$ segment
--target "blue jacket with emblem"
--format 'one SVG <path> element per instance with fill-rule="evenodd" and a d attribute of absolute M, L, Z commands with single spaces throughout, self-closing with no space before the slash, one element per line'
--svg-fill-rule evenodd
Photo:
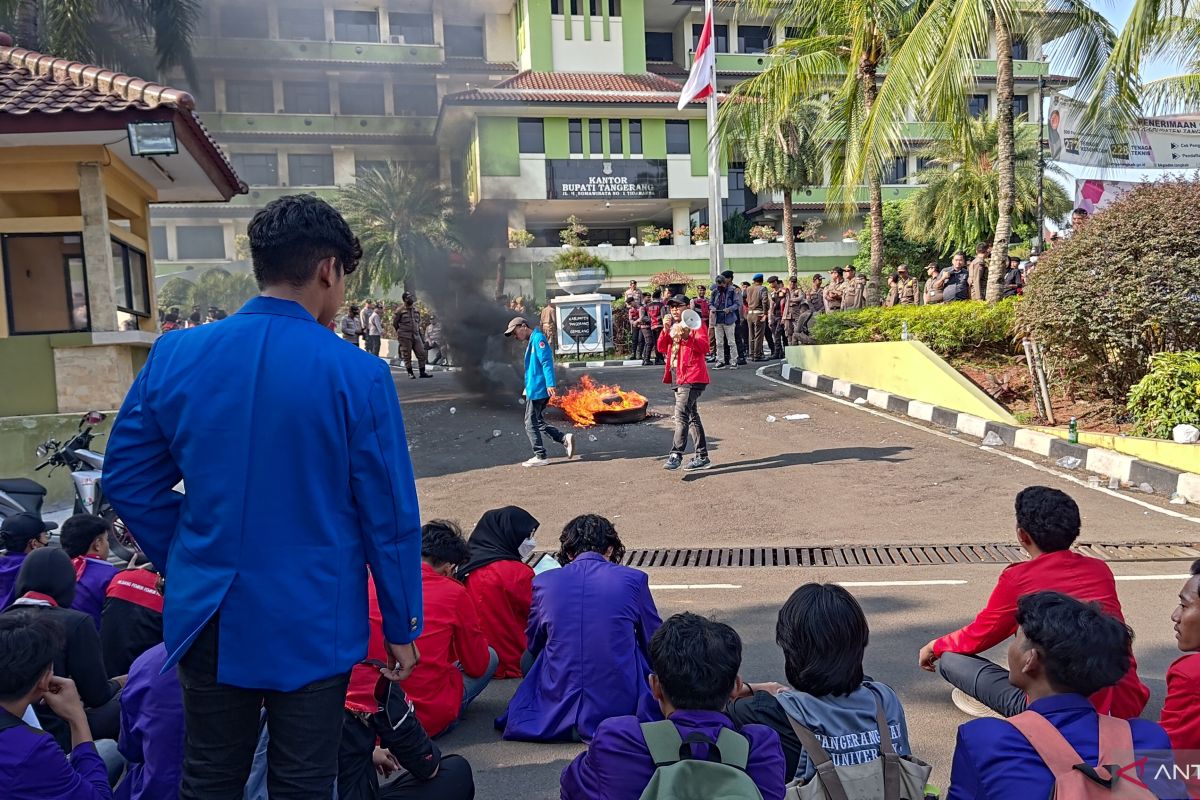
<path fill-rule="evenodd" d="M 535 327 L 528 342 L 525 354 L 525 395 L 528 400 L 537 400 L 549 398 L 549 389 L 556 387 L 553 351 L 547 338 L 540 329 Z"/>

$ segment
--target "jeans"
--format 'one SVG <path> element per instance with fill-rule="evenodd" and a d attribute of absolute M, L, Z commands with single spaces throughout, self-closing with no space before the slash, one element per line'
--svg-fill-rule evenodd
<path fill-rule="evenodd" d="M 337 774 L 337 753 L 342 727 L 342 714 L 349 673 L 319 680 L 291 692 L 242 688 L 219 683 L 216 678 L 218 661 L 218 626 L 215 618 L 207 623 L 179 664 L 178 675 L 182 690 L 187 734 L 180 800 L 242 800 L 260 733 L 260 714 L 264 708 L 271 727 L 268 755 L 268 791 L 272 800 L 294 800 L 331 795 Z"/>
<path fill-rule="evenodd" d="M 707 384 L 683 384 L 675 386 L 674 435 L 671 454 L 682 456 L 686 449 L 689 430 L 695 442 L 695 455 L 702 458 L 707 458 L 707 446 L 705 434 L 697 406 L 698 400 Z"/>
<path fill-rule="evenodd" d="M 722 364 L 727 364 L 736 359 L 737 351 L 735 325 L 731 323 L 715 325 L 716 344 L 715 352 L 718 359 Z"/>
<path fill-rule="evenodd" d="M 543 442 L 543 434 L 560 444 L 564 441 L 564 436 L 559 430 L 545 422 L 543 414 L 549 402 L 548 397 L 536 400 L 526 399 L 525 426 L 526 432 L 535 456 L 542 458 L 546 458 L 546 452 Z"/>
<path fill-rule="evenodd" d="M 381 336 L 377 335 L 365 335 L 365 347 L 366 351 L 374 355 L 378 356 L 380 352 L 381 340 Z"/>
<path fill-rule="evenodd" d="M 1005 717 L 1012 717 L 1026 710 L 1028 699 L 1024 692 L 1010 684 L 1008 670 L 981 656 L 945 653 L 937 661 L 938 672 L 949 683 Z"/>
<path fill-rule="evenodd" d="M 476 677 L 469 676 L 464 671 L 464 693 L 460 713 L 460 719 L 464 716 L 469 706 L 482 692 L 491 681 L 497 671 L 499 662 L 498 655 L 494 649 L 489 646 L 489 661 L 483 675 Z"/>

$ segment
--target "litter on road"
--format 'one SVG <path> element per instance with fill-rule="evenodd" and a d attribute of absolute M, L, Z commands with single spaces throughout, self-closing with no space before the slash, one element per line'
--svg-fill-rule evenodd
<path fill-rule="evenodd" d="M 806 414 L 790 414 L 785 416 L 785 419 L 794 421 L 799 420 L 805 420 L 810 419 L 810 415 Z"/>

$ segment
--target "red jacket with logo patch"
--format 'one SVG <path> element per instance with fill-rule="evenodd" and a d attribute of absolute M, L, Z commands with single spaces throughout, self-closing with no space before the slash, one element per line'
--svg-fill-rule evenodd
<path fill-rule="evenodd" d="M 693 331 L 680 342 L 675 365 L 678 384 L 708 384 L 710 380 L 705 357 L 708 352 L 708 328 L 702 324 L 700 328 Z M 673 342 L 671 335 L 671 322 L 665 322 L 657 341 L 657 349 L 668 358 L 662 382 L 672 384 L 672 364 L 671 353 Z"/>

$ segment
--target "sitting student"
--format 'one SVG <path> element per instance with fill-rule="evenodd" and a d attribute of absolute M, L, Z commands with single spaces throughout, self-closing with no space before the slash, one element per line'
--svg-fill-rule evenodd
<path fill-rule="evenodd" d="M 540 523 L 525 510 L 515 506 L 485 511 L 469 538 L 470 561 L 457 573 L 475 602 L 485 636 L 498 655 L 499 663 L 495 677 L 501 679 L 522 677 L 521 658 L 528 648 L 525 634 L 532 598 L 533 570 L 523 562 L 536 546 L 534 535 Z"/>
<path fill-rule="evenodd" d="M 0 615 L 24 613 L 58 622 L 64 634 L 61 646 L 54 656 L 54 674 L 73 681 L 88 713 L 89 727 L 98 739 L 116 739 L 119 731 L 119 705 L 116 698 L 125 681 L 124 675 L 109 681 L 104 668 L 98 635 L 89 616 L 71 608 L 76 589 L 75 570 L 68 556 L 59 548 L 42 548 L 29 554 L 18 574 L 15 586 L 16 601 Z M 35 709 L 44 730 L 53 735 L 65 752 L 71 749 L 70 721 L 59 718 L 51 707 L 39 706 Z"/>
<path fill-rule="evenodd" d="M 1175 751 L 1200 751 L 1200 691 L 1200 559 L 1191 565 L 1191 576 L 1179 594 L 1179 603 L 1171 617 L 1175 629 L 1178 649 L 1185 654 L 1171 665 L 1166 676 L 1167 691 L 1159 722 L 1167 732 Z M 1192 797 L 1200 797 L 1200 776 L 1189 774 L 1188 787 Z"/>
<path fill-rule="evenodd" d="M 497 657 L 482 633 L 474 602 L 463 585 L 450 576 L 469 559 L 469 550 L 458 526 L 451 522 L 436 520 L 422 526 L 422 582 L 424 617 L 424 629 L 416 643 L 421 660 L 403 685 L 424 728 L 433 736 L 446 732 L 465 715 L 468 706 L 483 691 L 497 669 Z M 372 582 L 372 609 L 375 605 L 374 586 Z"/>
<path fill-rule="evenodd" d="M 101 517 L 89 514 L 76 514 L 63 523 L 60 534 L 61 547 L 73 561 L 77 577 L 76 596 L 72 608 L 91 616 L 98 632 L 101 626 L 102 608 L 108 586 L 118 569 L 108 562 L 110 523 Z"/>
<path fill-rule="evenodd" d="M 783 799 L 785 791 L 783 756 L 777 734 L 763 725 L 736 726 L 721 711 L 734 689 L 740 687 L 742 642 L 732 627 L 687 612 L 668 618 L 650 639 L 651 691 L 665 719 L 674 726 L 679 739 L 688 740 L 693 758 L 708 760 L 710 745 L 692 741 L 693 736 L 714 744 L 733 733 L 748 741 L 750 755 L 741 767 L 749 775 L 764 800 Z M 640 723 L 636 716 L 612 717 L 600 723 L 588 748 L 565 769 L 561 778 L 561 800 L 637 800 L 650 782 L 659 764 L 666 760 L 653 753 L 646 739 L 660 723 Z M 672 742 L 671 759 L 677 759 L 681 742 Z"/>
<path fill-rule="evenodd" d="M 782 607 L 777 619 L 776 640 L 784 654 L 786 676 L 792 688 L 769 684 L 744 684 L 725 711 L 736 724 L 762 723 L 778 732 L 785 756 L 786 778 L 808 781 L 815 775 L 815 765 L 803 748 L 790 720 L 794 720 L 817 735 L 837 766 L 868 762 L 879 758 L 878 738 L 877 701 L 882 703 L 897 754 L 911 754 L 904 710 L 895 692 L 888 685 L 864 678 L 863 660 L 869 637 L 868 622 L 857 600 L 839 585 L 807 583 L 796 590 Z"/>
<path fill-rule="evenodd" d="M 17 574 L 27 555 L 34 550 L 46 546 L 49 541 L 49 532 L 58 526 L 52 523 L 44 523 L 39 516 L 31 513 L 20 513 L 5 518 L 0 525 L 0 544 L 5 550 L 5 555 L 0 558 L 0 609 L 8 607 L 14 599 L 13 589 Z"/>
<path fill-rule="evenodd" d="M 100 633 L 104 662 L 110 677 L 128 673 L 131 665 L 136 658 L 155 645 L 163 641 L 163 610 L 162 579 L 149 565 L 119 571 L 109 584 L 103 606 Z"/>
<path fill-rule="evenodd" d="M 1157 723 L 1138 719 L 1126 720 L 1098 713 L 1089 699 L 1103 688 L 1117 683 L 1130 669 L 1131 633 L 1125 625 L 1093 603 L 1085 603 L 1058 592 L 1039 592 L 1021 597 L 1017 603 L 1018 634 L 1008 650 L 1009 680 L 1030 699 L 1027 711 L 1010 719 L 976 719 L 960 726 L 953 761 L 948 800 L 1046 798 L 1069 787 L 1073 781 L 1092 781 L 1074 765 L 1132 765 L 1134 751 L 1145 756 L 1145 769 L 1135 773 L 1155 792 L 1144 797 L 1185 798 L 1183 787 L 1176 780 L 1153 777 L 1171 759 L 1169 738 Z M 1055 770 L 1047 764 L 1042 755 L 1065 745 L 1074 750 Z M 1134 784 L 1126 781 L 1126 791 L 1134 790 Z M 1064 796 L 1081 797 L 1082 793 L 1068 793 Z"/>
<path fill-rule="evenodd" d="M 504 715 L 495 721 L 505 739 L 531 741 L 578 741 L 591 739 L 599 723 L 608 718 L 634 714 L 642 701 L 653 704 L 648 685 L 648 641 L 661 624 L 645 573 L 619 564 L 626 550 L 610 520 L 589 513 L 569 521 L 560 536 L 561 549 L 556 559 L 564 566 L 535 576 L 527 636 L 531 662 Z"/>
<path fill-rule="evenodd" d="M 53 663 L 62 646 L 62 630 L 54 619 L 25 610 L 0 614 L 0 785 L 7 800 L 111 800 L 106 768 L 94 745 L 80 697 L 71 680 L 54 675 Z M 69 760 L 51 736 L 23 722 L 22 715 L 30 704 L 44 704 L 70 727 L 70 755 Z"/>
<path fill-rule="evenodd" d="M 1061 591 L 1080 600 L 1099 603 L 1101 609 L 1123 624 L 1124 619 L 1111 568 L 1106 563 L 1069 550 L 1079 535 L 1081 525 L 1078 505 L 1062 491 L 1042 486 L 1030 486 L 1019 492 L 1015 501 L 1017 538 L 1022 548 L 1030 554 L 1031 560 L 1010 565 L 1002 571 L 985 608 L 965 627 L 927 643 L 919 653 L 919 666 L 928 671 L 936 670 L 955 687 L 951 697 L 959 709 L 974 716 L 1013 716 L 1024 711 L 1027 701 L 1022 693 L 1008 683 L 1007 670 L 977 655 L 1012 636 L 1017 626 L 1015 615 L 1018 597 L 1044 590 Z M 1116 685 L 1106 685 L 1091 700 L 1099 712 L 1125 718 L 1138 717 L 1149 699 L 1149 689 L 1138 679 L 1136 662 L 1130 653 L 1129 671 Z"/>
<path fill-rule="evenodd" d="M 185 731 L 182 694 L 175 666 L 164 672 L 162 668 L 167 659 L 166 645 L 161 642 L 137 657 L 129 671 L 128 681 L 121 696 L 121 726 L 118 749 L 127 762 L 127 772 L 115 792 L 115 800 L 154 800 L 178 797 L 182 772 Z"/>

